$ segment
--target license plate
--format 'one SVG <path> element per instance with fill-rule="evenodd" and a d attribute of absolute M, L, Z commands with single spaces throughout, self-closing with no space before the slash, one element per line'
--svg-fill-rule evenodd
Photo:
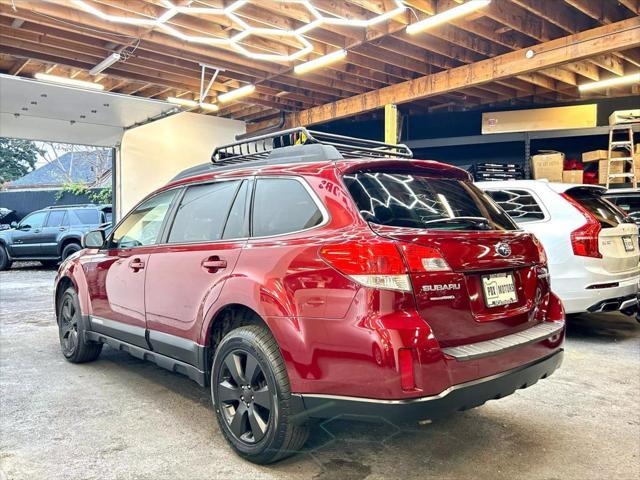
<path fill-rule="evenodd" d="M 630 252 L 634 250 L 634 244 L 631 236 L 623 236 L 622 238 L 625 250 L 625 251 Z"/>
<path fill-rule="evenodd" d="M 486 306 L 490 308 L 500 306 L 511 304 L 517 302 L 517 294 L 515 288 L 514 278 L 512 273 L 501 273 L 481 276 Z"/>

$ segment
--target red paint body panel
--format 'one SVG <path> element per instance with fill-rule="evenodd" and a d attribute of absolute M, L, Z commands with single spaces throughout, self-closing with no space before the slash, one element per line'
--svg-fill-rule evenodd
<path fill-rule="evenodd" d="M 551 292 L 531 234 L 520 232 L 471 232 L 429 231 L 378 226 L 372 229 L 363 219 L 341 179 L 343 173 L 372 166 L 410 169 L 418 174 L 468 180 L 468 174 L 462 170 L 434 162 L 398 160 L 348 160 L 342 161 L 245 168 L 191 178 L 170 184 L 165 189 L 213 179 L 274 175 L 303 177 L 329 214 L 321 226 L 302 232 L 265 238 L 180 245 L 160 245 L 134 248 L 129 251 L 87 250 L 62 265 L 57 281 L 69 277 L 80 293 L 82 313 L 102 317 L 189 340 L 200 345 L 209 345 L 211 328 L 223 307 L 239 304 L 252 310 L 265 321 L 277 341 L 285 361 L 293 392 L 339 395 L 383 399 L 403 399 L 437 394 L 456 384 L 498 373 L 542 358 L 561 348 L 563 336 L 476 360 L 461 362 L 444 354 L 442 348 L 487 340 L 520 331 L 543 321 L 561 321 L 564 317 L 559 301 Z M 354 240 L 361 242 L 408 242 L 438 248 L 451 267 L 451 272 L 411 273 L 412 293 L 364 287 L 336 270 L 319 255 L 320 247 Z M 518 302 L 502 307 L 486 308 L 479 277 L 486 272 L 514 272 Z M 412 348 L 416 389 L 402 390 L 398 365 L 398 349 Z M 424 285 L 459 284 L 453 299 L 437 300 L 423 289 Z M 226 268 L 212 273 L 202 267 L 202 261 L 214 257 L 226 260 Z M 509 244 L 513 255 L 501 258 L 493 247 L 501 241 Z M 134 257 L 146 263 L 143 270 L 134 271 L 127 265 Z"/>

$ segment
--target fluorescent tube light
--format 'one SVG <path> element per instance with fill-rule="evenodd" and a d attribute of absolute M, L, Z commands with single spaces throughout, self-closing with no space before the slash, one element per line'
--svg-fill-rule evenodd
<path fill-rule="evenodd" d="M 343 49 L 330 53 L 312 60 L 295 66 L 293 71 L 297 74 L 302 74 L 321 67 L 334 62 L 344 59 L 347 55 L 347 51 Z"/>
<path fill-rule="evenodd" d="M 470 0 L 463 4 L 432 16 L 418 22 L 411 24 L 406 27 L 406 32 L 410 34 L 414 34 L 447 22 L 451 20 L 468 14 L 489 4 L 492 0 Z"/>
<path fill-rule="evenodd" d="M 121 60 L 121 53 L 112 53 L 99 63 L 90 70 L 89 73 L 94 76 L 100 73 L 115 63 Z"/>
<path fill-rule="evenodd" d="M 247 95 L 249 95 L 255 91 L 255 85 L 250 84 L 240 88 L 221 94 L 217 97 L 219 102 L 224 103 L 238 98 Z"/>
<path fill-rule="evenodd" d="M 218 111 L 219 107 L 214 104 L 203 102 L 198 102 L 194 100 L 186 99 L 175 97 L 167 97 L 167 101 L 181 106 L 191 108 L 195 108 L 199 107 L 205 110 L 214 111 Z"/>
<path fill-rule="evenodd" d="M 218 105 L 209 103 L 202 102 L 198 104 L 200 108 L 204 109 L 202 110 L 214 111 L 218 111 L 219 109 Z"/>
<path fill-rule="evenodd" d="M 44 73 L 37 73 L 33 76 L 38 80 L 48 82 L 61 84 L 83 88 L 91 89 L 96 90 L 104 90 L 104 86 L 98 83 L 79 80 L 66 77 L 62 77 L 48 74 Z"/>
<path fill-rule="evenodd" d="M 194 108 L 198 106 L 198 102 L 192 100 L 175 97 L 167 97 L 167 101 L 181 106 L 187 107 Z"/>
<path fill-rule="evenodd" d="M 612 78 L 600 81 L 593 82 L 580 85 L 578 87 L 581 92 L 623 85 L 635 83 L 640 83 L 640 72 L 633 74 Z"/>

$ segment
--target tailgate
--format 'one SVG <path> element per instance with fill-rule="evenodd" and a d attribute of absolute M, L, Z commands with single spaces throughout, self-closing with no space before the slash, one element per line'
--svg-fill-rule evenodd
<path fill-rule="evenodd" d="M 638 243 L 638 229 L 635 224 L 625 223 L 613 228 L 606 228 L 602 229 L 599 235 L 599 249 L 603 258 L 602 266 L 608 273 L 618 273 L 628 271 L 637 268 L 640 258 L 640 253 Z"/>
<path fill-rule="evenodd" d="M 528 328 L 537 323 L 536 314 L 546 300 L 549 290 L 547 272 L 538 265 L 538 249 L 532 235 L 524 232 L 447 232 L 443 231 L 433 232 L 371 225 L 375 232 L 382 236 L 396 240 L 401 244 L 412 243 L 439 249 L 452 270 L 448 272 L 410 273 L 418 311 L 431 327 L 442 346 L 453 346 L 495 338 Z"/>

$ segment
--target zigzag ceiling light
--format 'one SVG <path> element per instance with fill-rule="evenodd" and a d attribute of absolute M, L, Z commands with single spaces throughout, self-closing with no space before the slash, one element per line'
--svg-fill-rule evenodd
<path fill-rule="evenodd" d="M 298 59 L 312 52 L 314 46 L 303 36 L 312 30 L 325 25 L 365 28 L 385 21 L 405 11 L 407 7 L 399 0 L 394 1 L 395 8 L 373 17 L 366 19 L 349 19 L 337 16 L 327 17 L 313 6 L 312 2 L 308 0 L 281 0 L 282 3 L 298 4 L 306 8 L 315 19 L 295 30 L 286 30 L 274 28 L 257 28 L 248 24 L 235 13 L 250 0 L 238 0 L 223 8 L 178 6 L 167 0 L 161 2 L 168 9 L 162 15 L 155 19 L 113 15 L 104 12 L 83 0 L 72 0 L 75 5 L 88 12 L 106 21 L 157 28 L 168 34 L 188 42 L 220 46 L 227 46 L 249 58 L 267 61 L 290 61 Z M 189 35 L 181 32 L 166 23 L 178 14 L 195 14 L 227 17 L 240 27 L 240 31 L 230 38 L 219 38 Z M 250 35 L 292 37 L 302 46 L 293 53 L 289 54 L 265 53 L 258 53 L 250 51 L 239 43 Z"/>

